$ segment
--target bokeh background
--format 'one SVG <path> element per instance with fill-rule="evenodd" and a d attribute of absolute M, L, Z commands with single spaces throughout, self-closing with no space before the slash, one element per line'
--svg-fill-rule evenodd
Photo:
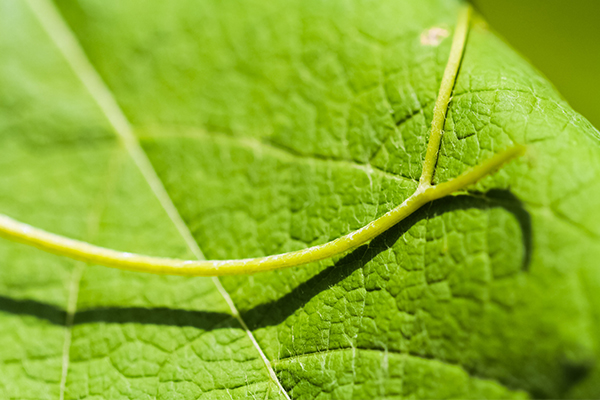
<path fill-rule="evenodd" d="M 584 115 L 596 128 L 600 128 L 600 1 L 596 0 L 471 0 L 472 4 L 487 20 L 492 27 L 535 66 L 546 75 L 576 111 Z"/>

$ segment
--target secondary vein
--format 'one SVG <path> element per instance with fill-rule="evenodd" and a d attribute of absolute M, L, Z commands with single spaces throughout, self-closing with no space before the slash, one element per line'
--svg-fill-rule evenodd
<path fill-rule="evenodd" d="M 523 153 L 524 148 L 518 146 L 504 151 L 456 178 L 435 186 L 430 185 L 441 142 L 442 130 L 448 104 L 462 58 L 469 26 L 470 8 L 466 6 L 459 14 L 452 45 L 434 110 L 431 132 L 420 181 L 417 190 L 401 204 L 384 215 L 356 231 L 324 244 L 293 252 L 256 258 L 235 260 L 183 260 L 153 257 L 108 249 L 50 233 L 15 220 L 0 214 L 0 236 L 36 247 L 49 252 L 69 257 L 89 263 L 140 272 L 189 276 L 216 276 L 254 273 L 295 266 L 321 260 L 347 252 L 371 240 L 416 211 L 424 204 L 461 190 L 494 171 L 502 165 Z M 171 209 L 184 227 L 182 235 L 191 241 L 190 248 L 200 250 L 175 208 L 132 132 L 129 124 L 110 92 L 95 71 L 64 24 L 56 17 L 45 22 L 50 33 L 59 32 L 54 39 L 71 65 L 98 103 L 122 138 L 125 145 L 162 202 L 167 198 L 166 210 Z M 229 297 L 224 295 L 234 314 L 246 330 L 247 328 Z M 39 0 L 29 0 L 32 5 L 46 4 Z M 220 282 L 214 281 L 220 291 L 224 291 Z M 203 258 L 200 252 L 197 258 Z"/>
<path fill-rule="evenodd" d="M 431 132 L 421 178 L 417 190 L 401 204 L 384 215 L 358 230 L 324 244 L 293 252 L 256 258 L 233 260 L 184 260 L 154 257 L 112 250 L 47 232 L 0 214 L 0 236 L 36 247 L 45 251 L 93 264 L 98 264 L 131 271 L 189 276 L 215 276 L 246 274 L 296 266 L 329 258 L 349 251 L 371 240 L 413 213 L 424 204 L 464 189 L 481 179 L 524 152 L 524 146 L 515 146 L 504 151 L 457 177 L 432 187 L 431 180 L 441 141 L 442 128 L 448 103 L 461 60 L 469 22 L 470 8 L 465 8 L 460 14 L 449 58 L 436 104 Z M 127 148 L 146 177 L 155 173 L 125 120 L 114 124 L 115 129 L 126 129 L 122 135 Z M 101 90 L 93 85 L 103 84 L 85 57 L 84 61 L 70 60 L 74 69 L 77 63 L 87 63 L 88 72 L 96 77 L 90 80 L 88 90 Z M 250 332 L 220 283 L 217 279 L 215 283 L 228 302 L 233 313 L 245 329 Z M 171 207 L 176 210 L 159 180 L 164 196 L 157 194 L 159 199 L 166 196 Z M 98 97 L 112 95 L 104 85 Z M 198 259 L 202 257 L 196 242 L 192 239 L 191 250 L 198 249 Z M 192 235 L 184 224 L 184 236 Z M 69 44 L 63 51 L 73 51 L 68 46 L 74 46 L 77 42 Z M 86 81 L 89 77 L 82 73 L 81 80 Z M 112 107 L 118 107 L 111 96 Z M 29 0 L 34 4 L 42 4 L 37 0 Z M 255 339 L 251 336 L 256 347 L 260 349 Z M 79 49 L 79 56 L 84 57 L 83 52 Z M 103 100 L 96 99 L 102 107 Z M 126 126 L 118 126 L 126 122 Z"/>
<path fill-rule="evenodd" d="M 413 213 L 425 204 L 464 189 L 493 172 L 509 161 L 523 154 L 525 149 L 523 146 L 515 146 L 497 154 L 481 164 L 453 179 L 435 186 L 421 187 L 401 204 L 384 215 L 358 230 L 327 243 L 301 250 L 272 256 L 234 260 L 184 260 L 154 257 L 118 251 L 97 246 L 51 233 L 17 221 L 5 215 L 0 215 L 0 236 L 36 247 L 47 252 L 65 256 L 93 264 L 139 272 L 188 276 L 216 276 L 248 274 L 296 266 L 329 258 L 353 249 L 373 239 Z"/>
<path fill-rule="evenodd" d="M 471 11 L 471 7 L 465 7 L 460 12 L 452 43 L 449 58 L 442 79 L 436 102 L 434 107 L 434 111 L 427 150 L 420 180 L 420 185 L 431 186 L 433 175 L 441 142 L 446 115 L 451 95 L 462 59 L 467 37 Z"/>
<path fill-rule="evenodd" d="M 205 258 L 201 250 L 168 194 L 146 154 L 143 150 L 134 134 L 130 123 L 118 104 L 112 93 L 87 57 L 73 33 L 65 22 L 56 8 L 49 0 L 28 0 L 29 5 L 43 27 L 54 42 L 76 75 L 92 96 L 112 126 L 153 192 L 191 251 L 200 261 Z M 270 377 L 275 383 L 284 397 L 290 399 L 275 373 L 269 361 L 240 314 L 230 296 L 217 277 L 213 274 L 213 282 L 217 289 L 228 305 L 233 315 L 243 328 L 265 364 Z"/>

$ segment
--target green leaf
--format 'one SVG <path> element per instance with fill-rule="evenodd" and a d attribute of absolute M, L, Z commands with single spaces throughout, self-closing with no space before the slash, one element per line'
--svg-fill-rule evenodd
<path fill-rule="evenodd" d="M 527 145 L 527 154 L 463 194 L 436 201 L 368 244 L 342 257 L 300 268 L 220 279 L 156 276 L 89 266 L 4 240 L 0 244 L 0 398 L 134 398 L 447 398 L 600 397 L 600 369 L 595 364 L 600 355 L 600 212 L 594 201 L 600 197 L 600 133 L 573 111 L 541 76 L 493 34 L 481 19 L 474 19 L 448 113 L 434 181 L 445 182 L 513 144 Z M 367 0 L 110 2 L 97 0 L 56 1 L 60 14 L 42 0 L 0 4 L 0 212 L 52 232 L 125 251 L 179 258 L 231 259 L 281 253 L 332 240 L 366 224 L 402 202 L 415 190 L 421 171 L 432 115 L 460 3 L 447 1 Z M 81 77 L 103 78 L 90 87 Z M 81 58 L 64 57 L 82 49 Z M 143 154 L 130 151 L 140 142 Z"/>

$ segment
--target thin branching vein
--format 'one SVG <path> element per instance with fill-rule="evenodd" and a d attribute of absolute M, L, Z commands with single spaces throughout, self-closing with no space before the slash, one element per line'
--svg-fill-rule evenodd
<path fill-rule="evenodd" d="M 360 229 L 327 243 L 292 252 L 264 257 L 233 260 L 183 260 L 148 256 L 118 251 L 97 246 L 51 233 L 17 221 L 0 213 L 0 236 L 18 242 L 30 245 L 45 251 L 93 264 L 140 272 L 188 276 L 215 276 L 248 274 L 302 265 L 340 255 L 373 239 L 413 213 L 425 204 L 460 191 L 489 175 L 506 163 L 523 154 L 525 147 L 515 146 L 497 154 L 485 162 L 446 182 L 436 185 L 432 185 L 433 174 L 438 156 L 446 113 L 464 50 L 468 31 L 470 10 L 467 6 L 460 13 L 455 32 L 448 62 L 445 69 L 435 106 L 429 140 L 420 180 L 416 191 L 397 207 Z"/>

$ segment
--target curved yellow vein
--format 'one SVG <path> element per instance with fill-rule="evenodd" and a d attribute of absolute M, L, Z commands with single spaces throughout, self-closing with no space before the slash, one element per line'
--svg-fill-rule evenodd
<path fill-rule="evenodd" d="M 215 276 L 247 274 L 295 266 L 325 259 L 340 254 L 357 247 L 376 237 L 408 216 L 425 204 L 463 189 L 491 173 L 507 162 L 522 154 L 525 148 L 521 146 L 516 146 L 497 154 L 483 163 L 449 181 L 430 187 L 421 186 L 401 204 L 384 215 L 358 230 L 328 243 L 293 252 L 257 258 L 233 260 L 183 260 L 153 257 L 111 250 L 80 241 L 53 234 L 17 221 L 0 214 L 0 236 L 15 241 L 27 244 L 48 252 L 72 258 L 89 263 L 133 271 L 188 276 Z"/>
<path fill-rule="evenodd" d="M 233 260 L 183 260 L 154 257 L 112 250 L 47 232 L 0 214 L 0 236 L 17 242 L 24 243 L 48 252 L 93 264 L 140 272 L 189 276 L 217 276 L 255 273 L 300 265 L 321 260 L 347 252 L 371 240 L 410 215 L 427 203 L 464 189 L 493 172 L 504 164 L 524 153 L 525 149 L 522 145 L 509 148 L 452 180 L 433 186 L 431 182 L 441 141 L 442 130 L 449 101 L 463 53 L 469 25 L 470 7 L 465 7 L 460 13 L 451 48 L 450 54 L 434 109 L 434 116 L 422 174 L 417 190 L 401 204 L 384 215 L 358 230 L 327 243 L 301 250 L 282 254 L 256 258 Z"/>
<path fill-rule="evenodd" d="M 460 12 L 454 34 L 449 57 L 442 79 L 435 105 L 434 110 L 428 145 L 419 184 L 419 185 L 431 186 L 434 171 L 440 146 L 444 123 L 450 98 L 461 62 L 467 37 L 471 11 L 470 7 L 466 6 Z"/>

